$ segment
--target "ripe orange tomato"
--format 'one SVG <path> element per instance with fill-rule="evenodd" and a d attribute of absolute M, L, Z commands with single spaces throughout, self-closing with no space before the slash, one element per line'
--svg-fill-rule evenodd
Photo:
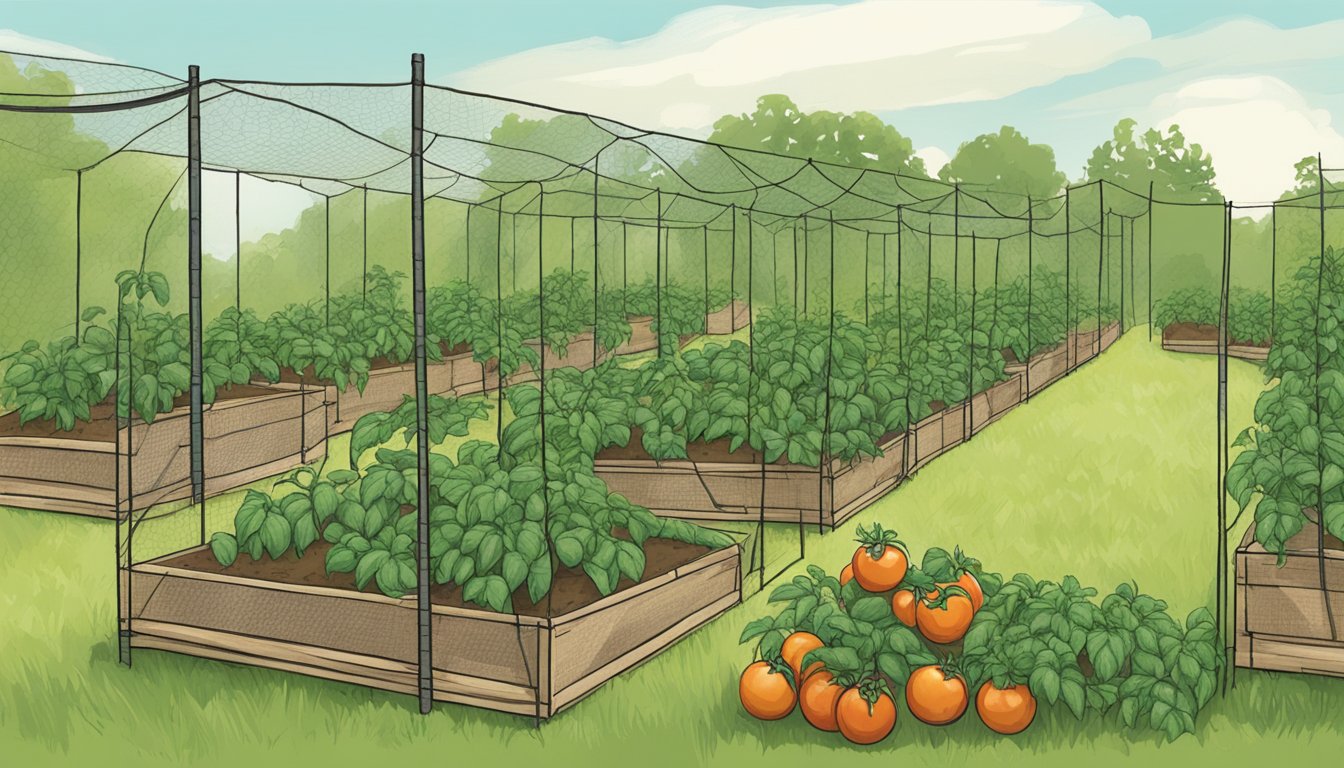
<path fill-rule="evenodd" d="M 764 720 L 778 720 L 788 715 L 795 708 L 796 696 L 785 674 L 774 669 L 768 661 L 758 661 L 749 665 L 742 673 L 739 683 L 739 695 L 745 710 L 754 717 Z"/>
<path fill-rule="evenodd" d="M 990 729 L 1002 734 L 1016 734 L 1026 729 L 1033 721 L 1037 708 L 1037 701 L 1026 685 L 1018 685 L 1000 689 L 994 686 L 991 680 L 982 685 L 978 692 L 976 701 L 977 711 L 981 719 Z"/>
<path fill-rule="evenodd" d="M 883 547 L 882 555 L 875 560 L 871 555 L 868 547 L 858 547 L 851 561 L 854 577 L 862 588 L 870 592 L 884 592 L 896 588 L 904 578 L 908 569 L 908 559 L 899 547 L 888 545 Z"/>
<path fill-rule="evenodd" d="M 930 607 L 930 603 L 937 603 L 936 599 L 932 597 L 918 603 L 916 607 L 916 625 L 925 638 L 933 642 L 943 644 L 955 642 L 963 637 L 969 627 L 974 614 L 974 608 L 969 598 L 959 595 L 950 595 L 940 607 Z"/>
<path fill-rule="evenodd" d="M 953 584 L 965 590 L 968 594 L 972 603 L 974 610 L 978 611 L 983 606 L 984 600 L 984 593 L 982 588 L 975 576 L 966 570 Z"/>
<path fill-rule="evenodd" d="M 916 627 L 916 599 L 912 590 L 899 590 L 892 596 L 893 614 L 907 627 Z"/>
<path fill-rule="evenodd" d="M 836 707 L 836 718 L 838 729 L 845 738 L 856 744 L 873 744 L 887 737 L 894 728 L 897 714 L 894 702 L 886 693 L 880 693 L 871 707 L 868 701 L 864 699 L 858 688 L 854 687 L 845 691 L 838 700 Z"/>
<path fill-rule="evenodd" d="M 839 577 L 839 581 L 842 587 L 848 583 L 853 578 L 854 574 L 852 563 L 850 564 L 846 564 L 842 570 Z"/>
<path fill-rule="evenodd" d="M 802 662 L 807 653 L 818 648 L 823 647 L 824 643 L 816 635 L 806 632 L 799 631 L 791 634 L 785 639 L 781 649 L 781 656 L 793 672 L 796 687 L 800 687 L 805 678 L 822 666 L 820 662 L 815 662 L 809 666 L 805 674 L 801 669 Z"/>
<path fill-rule="evenodd" d="M 906 697 L 909 710 L 918 719 L 931 725 L 944 725 L 957 721 L 965 712 L 969 702 L 968 686 L 960 675 L 947 676 L 943 668 L 937 664 L 919 668 L 912 673 L 906 685 Z"/>
<path fill-rule="evenodd" d="M 798 696 L 799 707 L 805 719 L 812 725 L 820 730 L 833 732 L 839 729 L 836 719 L 836 709 L 838 701 L 846 689 L 835 682 L 831 672 L 820 670 L 809 675 L 800 688 Z"/>

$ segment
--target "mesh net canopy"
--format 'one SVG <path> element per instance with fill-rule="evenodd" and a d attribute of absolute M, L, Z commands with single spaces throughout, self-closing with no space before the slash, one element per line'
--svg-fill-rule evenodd
<path fill-rule="evenodd" d="M 356 85 L 185 79 L 123 65 L 0 53 L 0 257 L 6 279 L 0 283 L 0 454 L 7 465 L 0 503 L 116 518 L 121 655 L 146 646 L 299 670 L 434 698 L 545 718 L 775 579 L 805 557 L 808 535 L 832 530 L 924 466 L 1088 361 L 1136 325 L 1220 356 L 1220 488 L 1230 461 L 1225 401 L 1227 357 L 1241 347 L 1320 392 L 1331 360 L 1291 356 L 1322 332 L 1308 295 L 1339 277 L 1328 214 L 1341 201 L 1327 174 L 1256 222 L 1233 218 L 1237 206 L 1092 181 L 1043 199 L 878 169 L 850 167 L 646 131 L 599 117 L 425 84 L 418 58 L 410 82 Z M 1222 529 L 1238 514 L 1220 494 Z M 1318 473 L 1316 510 L 1331 503 Z"/>

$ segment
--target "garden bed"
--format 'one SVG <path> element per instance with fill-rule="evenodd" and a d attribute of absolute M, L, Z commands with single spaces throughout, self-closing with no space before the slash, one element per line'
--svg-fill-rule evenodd
<path fill-rule="evenodd" d="M 1236 618 L 1235 662 L 1238 666 L 1266 670 L 1308 673 L 1344 677 L 1344 543 L 1327 534 L 1324 556 L 1326 590 L 1321 590 L 1316 526 L 1308 522 L 1301 531 L 1285 543 L 1286 561 L 1282 567 L 1277 567 L 1277 557 L 1254 541 L 1254 525 L 1250 528 L 1236 554 Z M 1327 599 L 1333 614 L 1333 627 L 1326 607 Z"/>
<path fill-rule="evenodd" d="M 138 421 L 118 431 L 111 402 L 94 407 L 92 420 L 67 433 L 54 432 L 49 425 L 31 422 L 20 429 L 13 413 L 0 418 L 0 504 L 112 518 L 118 509 L 142 509 L 158 503 L 191 497 L 190 409 L 181 398 L 175 410 L 158 416 L 151 425 Z M 327 419 L 324 390 L 284 384 L 236 387 L 219 390 L 216 402 L 206 406 L 203 415 L 206 495 L 215 494 L 268 477 L 325 455 Z"/>
<path fill-rule="evenodd" d="M 1214 355 L 1218 354 L 1218 340 L 1219 330 L 1217 326 L 1186 323 L 1174 323 L 1165 327 L 1162 332 L 1162 347 L 1166 351 Z M 1267 359 L 1269 351 L 1269 345 L 1257 345 L 1246 341 L 1228 340 L 1227 356 L 1247 360 L 1261 362 Z"/>
<path fill-rule="evenodd" d="M 749 307 L 747 303 L 735 299 L 726 306 L 709 314 L 707 318 L 707 334 L 714 335 L 730 334 L 747 327 L 751 322 Z"/>
<path fill-rule="evenodd" d="M 848 462 L 833 460 L 825 470 L 781 461 L 763 466 L 759 454 L 743 449 L 730 454 L 722 444 L 688 446 L 688 459 L 656 461 L 642 451 L 638 430 L 634 430 L 628 448 L 607 448 L 596 456 L 595 473 L 614 491 L 662 516 L 684 519 L 805 523 L 834 528 L 898 485 L 904 478 L 995 421 L 1027 399 L 1027 367 L 1031 373 L 1030 389 L 1034 394 L 1063 376 L 1066 372 L 1110 347 L 1120 336 L 1118 323 L 1097 331 L 1070 334 L 1068 342 L 1032 356 L 1029 366 L 1016 365 L 1005 380 L 972 397 L 968 414 L 966 402 L 940 407 L 905 433 L 889 435 L 878 443 L 884 455 Z"/>
<path fill-rule="evenodd" d="M 595 473 L 614 491 L 660 515 L 685 519 L 806 523 L 830 527 L 837 526 L 897 485 L 907 475 L 907 459 L 915 469 L 963 440 L 970 425 L 964 421 L 964 404 L 942 409 L 918 424 L 909 434 L 910 447 L 907 451 L 907 432 L 886 435 L 878 444 L 884 455 L 851 461 L 831 460 L 823 469 L 780 461 L 763 466 L 760 454 L 746 447 L 729 453 L 726 440 L 688 445 L 688 459 L 655 461 L 640 448 L 640 430 L 634 428 L 628 447 L 603 449 L 595 460 Z M 994 421 L 1021 401 L 1021 377 L 1013 376 L 973 398 L 971 410 L 976 430 Z"/>
<path fill-rule="evenodd" d="M 615 593 L 602 598 L 582 571 L 558 570 L 551 592 L 551 618 L 543 605 L 532 606 L 524 588 L 514 596 L 515 614 L 496 613 L 465 605 L 456 590 L 435 586 L 432 624 L 434 699 L 547 718 L 570 706 L 618 674 L 645 661 L 740 601 L 740 555 L 736 545 L 717 551 L 679 542 L 649 539 L 644 582 L 621 581 Z M 132 567 L 123 577 L 122 606 L 132 645 L 293 672 L 409 694 L 416 694 L 417 630 L 416 601 L 355 590 L 348 573 L 324 579 L 320 543 L 304 559 L 237 563 L 225 572 L 204 546 Z"/>

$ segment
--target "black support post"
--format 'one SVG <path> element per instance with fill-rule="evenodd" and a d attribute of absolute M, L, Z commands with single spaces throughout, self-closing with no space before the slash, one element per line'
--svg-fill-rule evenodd
<path fill-rule="evenodd" d="M 411 229 L 417 431 L 417 545 L 418 693 L 421 714 L 426 714 L 431 710 L 433 700 L 431 603 L 430 598 L 429 496 L 430 492 L 426 332 L 423 159 L 424 54 L 413 54 L 411 85 Z"/>
<path fill-rule="evenodd" d="M 188 249 L 190 381 L 190 408 L 191 478 L 193 503 L 200 506 L 200 544 L 205 542 L 203 439 L 203 416 L 201 274 L 202 235 L 201 192 L 202 159 L 201 154 L 199 68 L 193 65 L 189 70 L 188 117 L 188 184 L 189 234 Z"/>

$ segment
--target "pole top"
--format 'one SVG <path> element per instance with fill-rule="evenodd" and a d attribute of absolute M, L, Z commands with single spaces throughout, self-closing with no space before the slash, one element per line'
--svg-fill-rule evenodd
<path fill-rule="evenodd" d="M 189 65 L 188 69 L 189 79 L 191 82 L 195 82 L 199 80 L 199 65 Z"/>

